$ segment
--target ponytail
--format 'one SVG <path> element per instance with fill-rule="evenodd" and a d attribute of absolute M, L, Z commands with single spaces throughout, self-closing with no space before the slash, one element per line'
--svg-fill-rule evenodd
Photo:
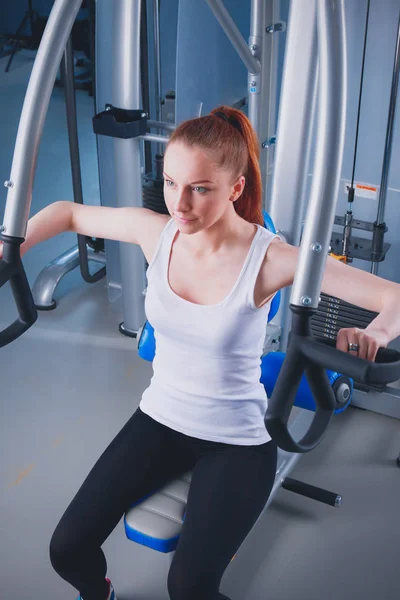
<path fill-rule="evenodd" d="M 234 207 L 238 215 L 249 222 L 263 225 L 264 221 L 262 213 L 262 184 L 259 163 L 260 145 L 256 134 L 249 120 L 243 112 L 227 106 L 220 106 L 212 111 L 210 115 L 189 120 L 182 123 L 172 134 L 168 144 L 179 141 L 190 147 L 200 147 L 217 153 L 217 162 L 219 166 L 231 172 L 234 181 L 242 175 L 247 179 L 241 196 L 234 203 Z"/>

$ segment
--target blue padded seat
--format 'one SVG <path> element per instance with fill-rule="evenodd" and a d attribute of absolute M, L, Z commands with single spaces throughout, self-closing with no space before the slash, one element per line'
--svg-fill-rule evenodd
<path fill-rule="evenodd" d="M 136 503 L 125 515 L 124 520 L 126 535 L 130 540 L 163 553 L 171 552 L 176 549 L 184 519 L 192 472 L 190 471 L 169 482 L 163 487 Z"/>

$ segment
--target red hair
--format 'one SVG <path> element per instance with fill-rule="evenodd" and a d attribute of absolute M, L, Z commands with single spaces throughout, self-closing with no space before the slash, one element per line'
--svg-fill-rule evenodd
<path fill-rule="evenodd" d="M 262 212 L 262 185 L 259 164 L 260 144 L 256 134 L 249 120 L 243 112 L 228 106 L 220 106 L 212 111 L 209 115 L 189 120 L 180 124 L 170 137 L 167 147 L 174 142 L 180 142 L 189 147 L 199 147 L 207 151 L 211 151 L 216 158 L 217 165 L 232 173 L 234 183 L 242 174 L 246 180 L 242 194 L 234 204 L 235 209 L 239 216 L 251 223 L 264 224 Z M 216 113 L 223 113 L 223 117 L 214 115 Z"/>

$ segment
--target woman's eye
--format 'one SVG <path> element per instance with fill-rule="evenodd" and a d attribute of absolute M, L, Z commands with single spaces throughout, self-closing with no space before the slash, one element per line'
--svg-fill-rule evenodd
<path fill-rule="evenodd" d="M 206 188 L 202 186 L 196 186 L 191 189 L 194 191 L 201 194 L 204 194 L 208 192 L 208 188 Z M 171 188 L 175 185 L 173 181 L 168 179 L 164 179 L 166 186 Z"/>

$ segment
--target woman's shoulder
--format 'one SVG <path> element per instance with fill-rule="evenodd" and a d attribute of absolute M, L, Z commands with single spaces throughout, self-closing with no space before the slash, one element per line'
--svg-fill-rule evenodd
<path fill-rule="evenodd" d="M 260 277 L 266 296 L 272 295 L 280 289 L 292 284 L 297 265 L 299 249 L 283 241 L 275 234 L 268 247 L 260 272 Z"/>
<path fill-rule="evenodd" d="M 150 265 L 150 263 L 156 250 L 161 237 L 165 231 L 166 231 L 173 226 L 174 222 L 170 215 L 164 215 L 151 211 L 153 215 L 149 215 L 148 226 L 145 231 L 140 245 L 147 261 Z"/>

